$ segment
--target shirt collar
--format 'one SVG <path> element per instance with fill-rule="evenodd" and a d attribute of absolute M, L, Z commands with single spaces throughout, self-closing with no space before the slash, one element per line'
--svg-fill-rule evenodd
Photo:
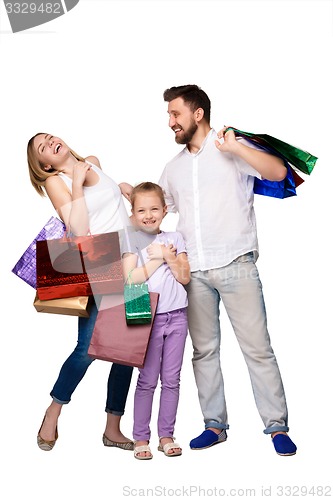
<path fill-rule="evenodd" d="M 212 127 L 209 132 L 205 138 L 202 144 L 200 149 L 195 153 L 191 153 L 188 148 L 187 145 L 184 149 L 185 153 L 189 154 L 189 155 L 194 157 L 200 154 L 201 152 L 204 148 L 209 139 L 215 134 L 216 136 L 216 133 L 214 129 Z"/>

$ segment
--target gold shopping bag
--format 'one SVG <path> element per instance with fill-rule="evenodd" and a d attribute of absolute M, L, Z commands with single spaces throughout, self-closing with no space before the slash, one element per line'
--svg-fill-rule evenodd
<path fill-rule="evenodd" d="M 62 298 L 56 299 L 40 300 L 37 293 L 33 304 L 37 312 L 57 314 L 68 315 L 82 317 L 89 317 L 89 312 L 91 303 L 93 299 L 92 296 L 82 296 Z"/>

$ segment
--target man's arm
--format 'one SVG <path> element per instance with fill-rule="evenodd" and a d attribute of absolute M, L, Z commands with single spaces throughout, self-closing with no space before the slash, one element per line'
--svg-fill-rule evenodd
<path fill-rule="evenodd" d="M 247 146 L 236 140 L 234 131 L 230 129 L 226 133 L 225 131 L 227 127 L 224 127 L 218 134 L 219 138 L 223 137 L 225 141 L 221 144 L 217 139 L 215 142 L 216 147 L 222 152 L 228 152 L 236 155 L 242 159 L 254 168 L 260 174 L 262 178 L 272 181 L 281 181 L 287 176 L 287 170 L 282 159 L 270 154 Z"/>
<path fill-rule="evenodd" d="M 167 168 L 165 167 L 159 180 L 158 183 L 162 189 L 164 194 L 165 201 L 167 206 L 168 212 L 175 213 L 177 213 L 177 209 L 175 205 L 175 201 L 171 192 L 169 188 L 167 172 Z"/>
<path fill-rule="evenodd" d="M 119 184 L 119 187 L 123 196 L 129 201 L 130 201 L 131 191 L 132 193 L 133 187 L 133 186 L 128 183 L 124 182 L 123 182 Z"/>

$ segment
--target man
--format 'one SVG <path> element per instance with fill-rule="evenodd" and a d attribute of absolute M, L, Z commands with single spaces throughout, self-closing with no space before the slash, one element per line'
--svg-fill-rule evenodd
<path fill-rule="evenodd" d="M 208 448 L 227 439 L 228 420 L 220 361 L 220 337 L 219 308 L 221 299 L 227 312 L 248 367 L 257 408 L 265 426 L 264 433 L 271 435 L 276 452 L 281 455 L 295 455 L 296 447 L 288 435 L 288 413 L 282 381 L 267 329 L 266 314 L 261 284 L 255 262 L 258 256 L 258 246 L 255 216 L 253 206 L 253 186 L 255 177 L 276 181 L 284 180 L 287 172 L 282 160 L 256 148 L 245 139 L 237 140 L 233 131 L 225 127 L 219 135 L 210 127 L 210 101 L 206 93 L 195 84 L 169 88 L 164 93 L 164 100 L 168 103 L 169 127 L 174 131 L 176 143 L 186 145 L 184 149 L 166 165 L 159 182 L 165 192 L 169 212 L 179 212 L 178 230 L 184 235 L 191 268 L 191 283 L 187 286 L 189 305 L 188 313 L 190 334 L 193 346 L 193 366 L 200 404 L 205 424 L 205 431 L 189 443 L 192 449 Z"/>

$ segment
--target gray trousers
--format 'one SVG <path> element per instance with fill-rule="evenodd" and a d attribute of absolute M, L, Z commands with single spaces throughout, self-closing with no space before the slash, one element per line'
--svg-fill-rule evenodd
<path fill-rule="evenodd" d="M 219 308 L 222 301 L 231 323 L 248 368 L 256 404 L 258 411 L 265 426 L 264 433 L 268 434 L 278 431 L 288 431 L 288 414 L 284 390 L 276 358 L 272 349 L 268 332 L 265 305 L 259 275 L 252 252 L 238 258 L 226 267 L 205 271 L 192 272 L 191 283 L 186 286 L 189 301 L 188 312 L 189 330 L 193 346 L 193 367 L 201 409 L 204 417 L 205 428 L 212 427 L 225 430 L 229 427 L 223 380 L 220 361 L 220 347 L 221 335 L 219 317 Z"/>

